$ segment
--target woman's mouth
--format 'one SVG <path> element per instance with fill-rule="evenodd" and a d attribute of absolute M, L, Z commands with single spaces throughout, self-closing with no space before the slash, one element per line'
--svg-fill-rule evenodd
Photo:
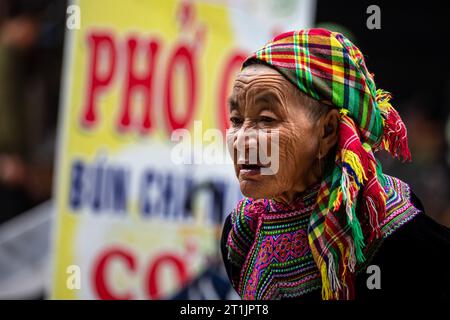
<path fill-rule="evenodd" d="M 239 177 L 244 179 L 247 178 L 254 177 L 260 175 L 262 166 L 255 164 L 252 165 L 248 164 L 240 164 L 239 167 Z"/>

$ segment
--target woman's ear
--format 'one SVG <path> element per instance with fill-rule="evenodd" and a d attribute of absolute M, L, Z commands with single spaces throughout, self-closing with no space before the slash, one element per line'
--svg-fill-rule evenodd
<path fill-rule="evenodd" d="M 326 156 L 330 150 L 334 147 L 338 140 L 338 135 L 340 115 L 338 109 L 332 109 L 326 113 L 322 118 L 320 122 L 320 126 L 319 131 L 320 134 L 319 139 L 319 156 L 322 157 Z"/>

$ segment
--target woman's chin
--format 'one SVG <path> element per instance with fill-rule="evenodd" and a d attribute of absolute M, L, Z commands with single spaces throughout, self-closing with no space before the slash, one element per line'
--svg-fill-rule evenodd
<path fill-rule="evenodd" d="M 268 189 L 264 186 L 265 184 L 260 181 L 245 180 L 241 180 L 243 181 L 240 181 L 240 189 L 243 195 L 246 197 L 254 199 L 258 199 L 270 197 L 267 193 Z"/>

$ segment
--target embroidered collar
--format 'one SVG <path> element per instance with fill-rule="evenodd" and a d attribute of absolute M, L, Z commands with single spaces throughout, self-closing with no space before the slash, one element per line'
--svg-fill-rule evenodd
<path fill-rule="evenodd" d="M 317 188 L 311 188 L 308 192 L 301 194 L 289 205 L 270 199 L 251 200 L 247 198 L 241 201 L 238 210 L 234 211 L 232 218 L 233 226 L 228 238 L 229 258 L 232 263 L 241 267 L 241 271 L 232 284 L 243 299 L 277 299 L 298 297 L 321 288 L 321 276 L 312 256 L 307 237 L 307 230 L 310 214 L 314 209 L 317 193 Z M 387 182 L 386 188 L 388 192 L 387 209 L 388 214 L 381 225 L 384 239 L 418 214 L 419 210 L 414 207 L 410 200 L 410 191 L 408 185 L 395 178 L 386 176 Z M 370 246 L 366 252 L 367 262 L 371 261 L 378 247 L 383 241 L 379 241 L 376 245 Z M 357 273 L 361 271 L 365 264 L 357 265 Z"/>

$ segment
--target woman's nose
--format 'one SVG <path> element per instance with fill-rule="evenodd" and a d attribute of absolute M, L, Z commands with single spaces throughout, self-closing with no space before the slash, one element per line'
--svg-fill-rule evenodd
<path fill-rule="evenodd" d="M 233 148 L 236 155 L 238 165 L 243 163 L 250 164 L 257 164 L 258 150 L 258 133 L 256 129 L 250 128 L 241 127 L 236 133 Z"/>

